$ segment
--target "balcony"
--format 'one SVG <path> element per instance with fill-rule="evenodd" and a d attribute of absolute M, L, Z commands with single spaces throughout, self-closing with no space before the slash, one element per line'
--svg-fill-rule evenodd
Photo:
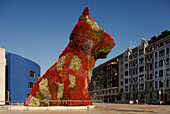
<path fill-rule="evenodd" d="M 131 67 L 132 69 L 138 66 L 137 64 L 133 65 Z"/>
<path fill-rule="evenodd" d="M 118 95 L 119 94 L 118 91 L 118 87 L 113 87 L 111 88 L 101 89 L 97 91 L 96 89 L 96 96 L 105 96 Z"/>
<path fill-rule="evenodd" d="M 131 81 L 131 84 L 135 84 L 138 83 L 138 80 L 135 80 Z"/>
<path fill-rule="evenodd" d="M 130 92 L 134 93 L 132 92 L 138 92 L 138 88 L 132 88 Z"/>
<path fill-rule="evenodd" d="M 151 59 L 150 57 L 147 61 L 147 63 L 149 63 L 153 61 L 152 57 Z"/>

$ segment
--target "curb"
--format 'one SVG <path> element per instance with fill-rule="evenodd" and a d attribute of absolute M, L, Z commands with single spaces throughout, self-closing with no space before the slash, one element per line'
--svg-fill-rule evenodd
<path fill-rule="evenodd" d="M 51 111 L 66 110 L 83 110 L 81 109 L 85 110 L 92 109 L 96 107 L 95 105 L 90 105 L 88 106 L 56 106 L 42 107 L 34 107 L 20 106 L 9 106 L 8 110 L 12 111 L 16 110 L 17 111 L 31 111 L 29 110 L 34 111 Z"/>

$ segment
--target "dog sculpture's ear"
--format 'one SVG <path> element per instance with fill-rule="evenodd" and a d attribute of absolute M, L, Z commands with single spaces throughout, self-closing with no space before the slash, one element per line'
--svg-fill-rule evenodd
<path fill-rule="evenodd" d="M 85 16 L 89 15 L 89 11 L 88 7 L 86 7 L 83 12 L 82 14 Z"/>

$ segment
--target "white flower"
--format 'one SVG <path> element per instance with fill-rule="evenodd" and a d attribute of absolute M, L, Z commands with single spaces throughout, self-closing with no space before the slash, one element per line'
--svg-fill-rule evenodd
<path fill-rule="evenodd" d="M 71 69 L 75 70 L 75 71 L 79 69 L 81 64 L 81 60 L 77 57 L 79 56 L 74 55 L 71 60 L 70 66 L 69 69 Z"/>
<path fill-rule="evenodd" d="M 57 98 L 58 98 L 58 100 L 62 98 L 63 96 L 64 87 L 64 83 L 58 83 L 59 86 Z"/>
<path fill-rule="evenodd" d="M 87 19 L 86 22 L 91 25 L 92 29 L 98 31 L 100 29 L 96 22 L 92 21 L 87 15 L 86 18 Z"/>
<path fill-rule="evenodd" d="M 75 84 L 75 81 L 76 77 L 74 76 L 69 74 L 69 76 L 68 74 L 69 80 L 71 84 L 70 84 L 69 88 L 74 88 Z"/>
<path fill-rule="evenodd" d="M 58 71 L 62 70 L 63 64 L 66 58 L 66 56 L 63 56 L 60 58 L 59 59 L 56 66 L 57 67 L 57 71 Z"/>
<path fill-rule="evenodd" d="M 51 95 L 49 93 L 48 80 L 47 78 L 42 78 L 41 82 L 39 84 L 39 92 L 45 96 L 45 98 L 50 99 L 51 97 Z"/>

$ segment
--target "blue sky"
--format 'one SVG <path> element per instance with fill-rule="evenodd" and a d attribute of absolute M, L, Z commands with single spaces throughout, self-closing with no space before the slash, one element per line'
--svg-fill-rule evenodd
<path fill-rule="evenodd" d="M 131 40 L 135 42 L 135 46 L 140 45 L 141 38 L 144 38 L 148 40 L 153 36 L 158 35 L 163 31 L 170 28 L 170 0 L 0 0 L 0 47 L 5 49 L 9 52 L 15 53 L 32 60 L 38 63 L 41 67 L 42 74 L 44 74 L 47 69 L 57 61 L 59 56 L 64 49 L 67 45 L 69 41 L 69 36 L 72 30 L 78 21 L 78 19 L 82 12 L 85 7 L 88 6 L 90 11 L 90 16 L 96 21 L 100 28 L 104 29 L 108 33 L 114 38 L 116 44 L 114 48 L 107 58 L 108 59 L 98 60 L 97 59 L 96 66 L 120 54 L 126 50 L 130 45 Z"/>

